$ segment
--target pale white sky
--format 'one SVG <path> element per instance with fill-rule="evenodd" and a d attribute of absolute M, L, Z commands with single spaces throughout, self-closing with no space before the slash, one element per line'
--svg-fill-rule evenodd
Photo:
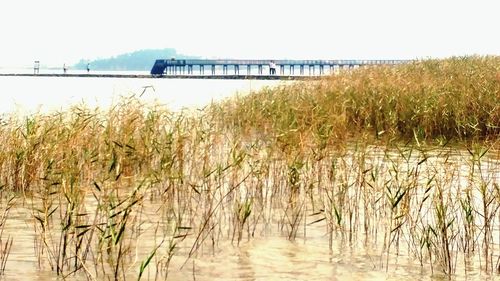
<path fill-rule="evenodd" d="M 405 59 L 459 55 L 482 54 L 500 55 L 500 0 L 473 0 L 469 1 L 453 0 L 291 0 L 287 1 L 267 0 L 133 0 L 90 0 L 82 1 L 60 0 L 1 0 L 0 5 L 0 67 L 25 65 L 30 66 L 36 59 L 47 65 L 75 64 L 79 59 L 92 59 L 111 56 L 140 49 L 174 48 L 184 54 L 224 58 L 356 59 Z"/>

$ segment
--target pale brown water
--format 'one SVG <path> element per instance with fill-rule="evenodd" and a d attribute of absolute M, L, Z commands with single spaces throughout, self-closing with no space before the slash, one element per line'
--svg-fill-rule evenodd
<path fill-rule="evenodd" d="M 161 257 L 166 255 L 167 242 L 161 247 L 143 276 L 143 280 L 199 280 L 448 280 L 435 264 L 432 269 L 427 260 L 423 265 L 411 254 L 406 242 L 408 235 L 403 232 L 398 252 L 393 250 L 387 255 L 384 245 L 384 227 L 378 228 L 378 232 L 357 230 L 352 236 L 348 229 L 334 231 L 331 236 L 326 220 L 314 223 L 318 219 L 311 206 L 307 205 L 295 239 L 289 239 L 287 228 L 279 221 L 285 210 L 265 207 L 260 220 L 255 219 L 244 228 L 241 243 L 231 237 L 231 207 L 222 208 L 214 225 L 214 231 L 209 233 L 205 241 L 192 257 L 188 257 L 197 235 L 197 231 L 189 230 L 185 239 L 177 239 L 177 246 L 166 276 L 164 271 L 156 275 L 156 266 L 161 267 Z M 57 278 L 44 257 L 39 261 L 35 253 L 36 245 L 35 221 L 31 212 L 29 201 L 18 198 L 8 217 L 2 237 L 13 236 L 13 246 L 9 256 L 3 280 L 53 280 Z M 133 226 L 134 232 L 128 236 L 131 248 L 125 268 L 127 280 L 136 280 L 141 263 L 163 237 L 172 238 L 168 231 L 155 231 L 157 226 L 161 229 L 169 227 L 162 213 L 162 201 L 151 195 L 136 212 L 137 221 Z M 452 276 L 452 280 L 497 280 L 499 275 L 482 270 L 482 259 L 477 254 L 467 259 L 457 250 L 454 256 L 455 272 Z M 463 175 L 467 175 L 471 168 L 467 163 L 467 151 L 458 151 L 444 160 L 436 154 L 427 166 L 434 169 L 448 165 Z M 483 176 L 492 187 L 500 181 L 500 165 L 497 152 L 492 152 L 482 163 Z M 499 215 L 497 211 L 493 227 L 493 264 L 499 258 L 500 248 Z M 383 155 L 374 147 L 368 162 L 389 170 L 382 160 Z M 87 276 L 81 272 L 70 276 L 70 280 L 88 280 Z M 88 193 L 86 202 L 90 211 L 95 204 Z M 90 269 L 91 275 L 97 280 L 104 278 Z M 192 220 L 194 230 L 199 218 L 197 214 Z M 466 185 L 466 179 L 456 181 Z M 479 231 L 476 239 L 482 239 Z M 350 161 L 346 155 L 346 162 Z"/>
<path fill-rule="evenodd" d="M 172 260 L 168 280 L 441 280 L 448 280 L 445 276 L 439 272 L 432 275 L 430 271 L 422 268 L 418 262 L 406 256 L 391 256 L 388 270 L 381 262 L 381 250 L 368 246 L 361 242 L 352 244 L 342 239 L 338 239 L 331 251 L 324 229 L 317 227 L 308 229 L 308 238 L 299 238 L 294 241 L 289 241 L 286 237 L 273 235 L 255 238 L 242 242 L 239 247 L 227 241 L 221 243 L 219 249 L 215 250 L 210 249 L 202 252 L 185 264 L 187 251 L 190 245 L 186 245 Z M 5 232 L 14 236 L 14 242 L 5 273 L 2 280 L 54 280 L 57 275 L 46 266 L 38 269 L 38 263 L 34 253 L 34 240 L 33 229 L 31 220 L 15 216 L 13 211 L 13 217 L 9 218 L 9 223 Z M 458 280 L 496 280 L 497 276 L 489 276 L 476 269 L 469 270 L 466 274 L 459 271 L 453 279 Z M 127 279 L 136 280 L 140 261 L 131 268 Z M 153 268 L 142 278 L 146 280 L 155 280 L 155 272 Z M 70 276 L 70 280 L 88 280 L 83 274 Z M 147 240 L 152 238 L 148 236 L 141 238 L 144 245 L 151 244 Z M 150 247 L 139 247 L 138 251 L 145 249 Z"/>
<path fill-rule="evenodd" d="M 293 241 L 288 240 L 286 236 L 278 236 L 276 232 L 250 239 L 246 239 L 237 246 L 228 241 L 221 241 L 216 250 L 206 246 L 192 260 L 185 261 L 191 245 L 187 241 L 171 262 L 168 280 L 388 280 L 413 280 L 417 279 L 424 280 L 430 279 L 430 272 L 420 269 L 420 265 L 407 257 L 391 257 L 391 264 L 387 271 L 380 261 L 380 250 L 363 243 L 351 243 L 341 238 L 336 239 L 333 249 L 329 249 L 328 238 L 325 234 L 325 226 L 319 224 L 307 227 L 307 237 L 300 237 Z M 19 206 L 11 211 L 4 234 L 13 235 L 14 241 L 3 280 L 52 280 L 57 277 L 46 264 L 40 268 L 34 253 L 34 243 L 33 220 L 26 209 Z M 153 247 L 153 235 L 144 234 L 137 246 L 137 251 L 147 251 Z M 130 268 L 129 279 L 135 281 L 140 261 Z M 72 280 L 87 280 L 85 275 L 70 276 Z M 144 279 L 154 280 L 154 270 L 150 270 Z M 474 271 L 467 274 L 473 275 Z"/>

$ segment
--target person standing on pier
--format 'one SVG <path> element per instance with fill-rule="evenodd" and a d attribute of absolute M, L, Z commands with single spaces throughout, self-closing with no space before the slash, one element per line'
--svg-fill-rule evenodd
<path fill-rule="evenodd" d="M 87 63 L 87 67 L 86 70 L 87 68 L 87 73 L 89 73 L 90 69 L 90 63 Z"/>
<path fill-rule="evenodd" d="M 65 75 L 67 72 L 67 68 L 66 64 L 63 64 L 63 71 Z"/>
<path fill-rule="evenodd" d="M 38 61 L 34 61 L 34 74 L 39 74 L 40 62 L 37 60 Z"/>
<path fill-rule="evenodd" d="M 271 61 L 269 65 L 270 71 L 270 75 L 275 75 L 276 73 L 276 65 L 274 61 Z"/>

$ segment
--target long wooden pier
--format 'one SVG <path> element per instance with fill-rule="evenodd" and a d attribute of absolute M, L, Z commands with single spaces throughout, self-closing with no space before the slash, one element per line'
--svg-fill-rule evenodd
<path fill-rule="evenodd" d="M 158 59 L 155 62 L 149 74 L 135 74 L 120 72 L 113 73 L 93 72 L 77 72 L 65 71 L 50 73 L 40 73 L 38 64 L 35 63 L 34 73 L 0 73 L 0 76 L 7 76 L 60 77 L 121 78 L 136 78 L 140 79 L 155 78 L 182 79 L 215 79 L 238 80 L 309 80 L 320 79 L 322 76 L 336 73 L 346 69 L 350 69 L 367 66 L 388 65 L 396 65 L 411 62 L 410 60 L 270 60 L 250 60 L 228 59 L 223 60 L 193 59 Z"/>
<path fill-rule="evenodd" d="M 260 76 L 268 74 L 271 76 L 293 76 L 297 75 L 304 76 L 312 76 L 329 74 L 346 68 L 350 69 L 358 67 L 377 65 L 395 65 L 409 62 L 409 60 L 274 60 L 270 59 L 266 60 L 251 60 L 229 59 L 214 60 L 198 59 L 158 59 L 153 66 L 150 73 L 156 76 L 165 76 L 182 74 L 193 75 L 205 75 L 205 68 L 210 69 L 210 75 L 218 75 L 221 71 L 223 75 L 229 75 L 230 68 L 234 70 L 234 75 L 239 75 L 244 72 L 245 75 L 252 75 L 253 70 Z M 195 72 L 196 68 L 199 71 Z"/>

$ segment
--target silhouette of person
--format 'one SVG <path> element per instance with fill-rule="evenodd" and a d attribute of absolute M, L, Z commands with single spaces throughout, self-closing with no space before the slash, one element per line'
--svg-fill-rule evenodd
<path fill-rule="evenodd" d="M 63 64 L 63 71 L 65 75 L 67 72 L 67 68 L 66 64 Z"/>
<path fill-rule="evenodd" d="M 274 61 L 271 61 L 269 64 L 270 71 L 270 75 L 275 75 L 276 73 L 276 65 Z"/>
<path fill-rule="evenodd" d="M 90 69 L 90 63 L 87 63 L 87 67 L 86 70 L 87 68 L 87 73 L 89 73 Z"/>

